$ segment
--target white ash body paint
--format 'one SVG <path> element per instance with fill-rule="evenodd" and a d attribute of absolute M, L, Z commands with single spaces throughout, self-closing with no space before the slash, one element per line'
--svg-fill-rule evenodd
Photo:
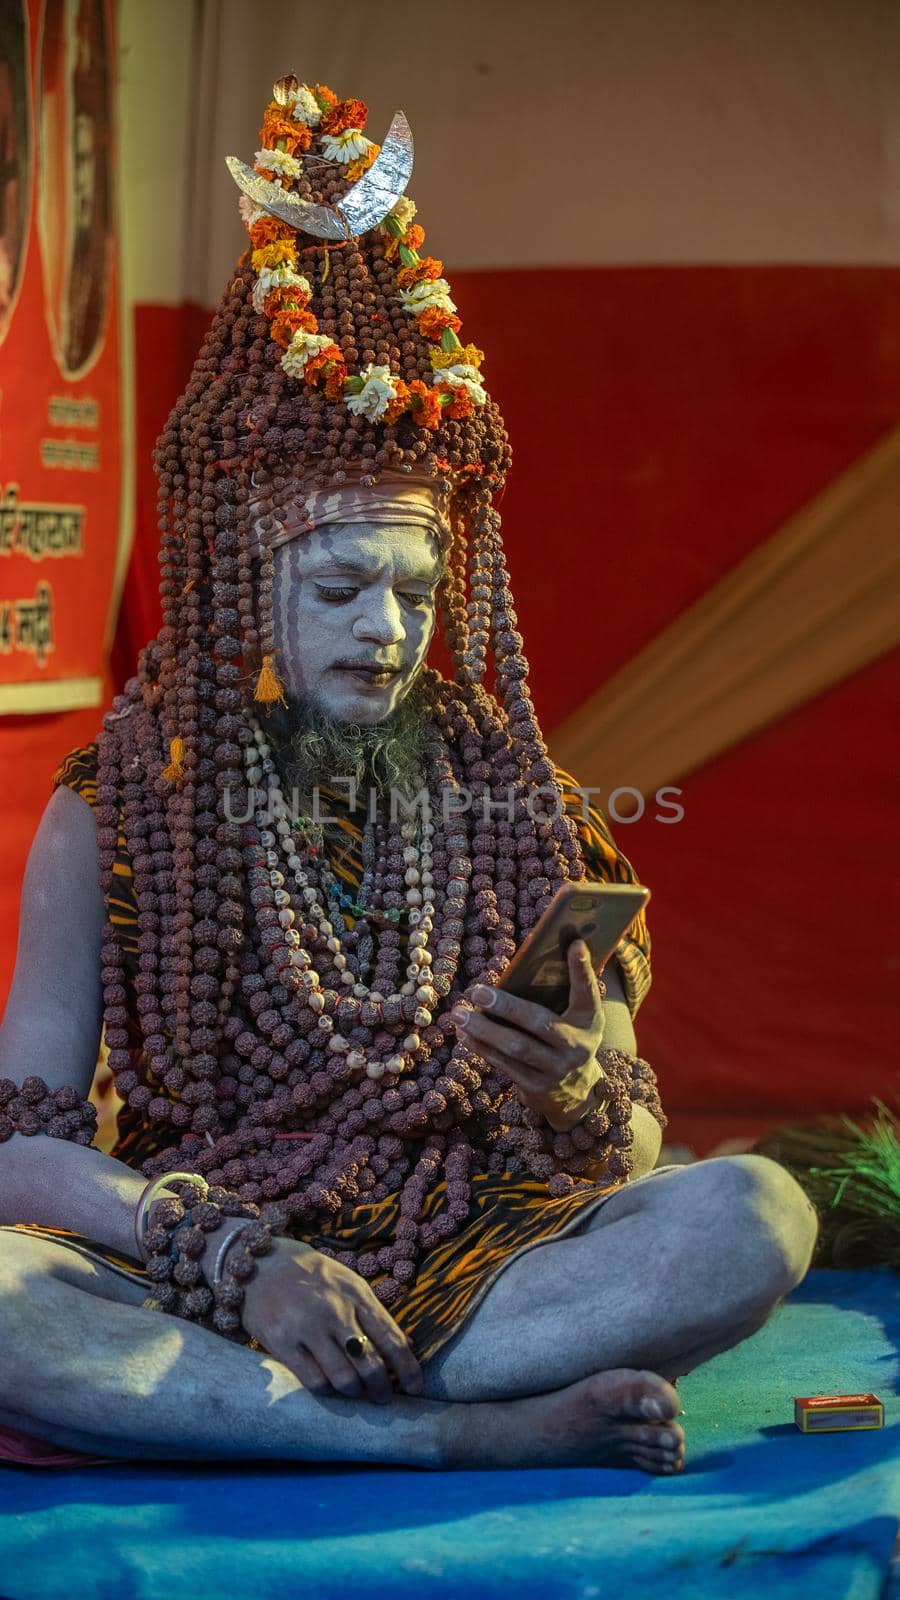
<path fill-rule="evenodd" d="M 423 526 L 401 522 L 394 523 L 362 523 L 326 525 L 274 549 L 273 619 L 278 669 L 289 695 L 307 698 L 339 721 L 371 726 L 392 713 L 407 693 L 427 655 L 435 627 L 437 587 L 442 573 L 442 555 L 438 535 Z M 399 671 L 386 684 L 365 685 L 337 667 L 345 664 L 398 667 Z"/>

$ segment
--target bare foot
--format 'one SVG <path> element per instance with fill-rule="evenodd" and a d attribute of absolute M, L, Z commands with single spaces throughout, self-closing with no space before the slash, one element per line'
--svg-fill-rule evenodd
<path fill-rule="evenodd" d="M 674 1418 L 681 1411 L 679 1396 L 668 1381 L 648 1371 L 616 1369 L 592 1375 L 557 1392 L 510 1401 L 452 1405 L 447 1453 L 440 1465 L 445 1468 L 512 1468 L 583 1465 L 636 1468 L 653 1474 L 674 1474 L 684 1469 L 684 1432 Z M 655 1401 L 662 1410 L 659 1416 L 648 1415 L 644 1407 Z"/>

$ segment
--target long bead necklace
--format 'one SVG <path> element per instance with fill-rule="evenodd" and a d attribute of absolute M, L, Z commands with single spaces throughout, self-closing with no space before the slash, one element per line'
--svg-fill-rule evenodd
<path fill-rule="evenodd" d="M 319 1029 L 328 1035 L 327 1050 L 346 1055 L 349 1067 L 362 1067 L 371 1078 L 411 1069 L 411 1055 L 422 1042 L 414 1031 L 403 1039 L 403 1050 L 381 1061 L 350 1042 L 325 1011 L 326 998 L 310 952 L 303 943 L 322 938 L 344 989 L 362 1004 L 367 1001 L 383 1014 L 385 995 L 358 981 L 350 967 L 342 941 L 322 903 L 321 884 L 315 883 L 312 863 L 301 858 L 269 745 L 256 720 L 250 719 L 255 743 L 246 747 L 245 762 L 248 785 L 255 791 L 255 818 L 263 857 L 260 864 L 268 879 L 278 916 L 277 946 L 272 948 L 271 929 L 266 929 L 269 956 L 285 987 L 317 1015 Z M 438 996 L 430 982 L 433 953 L 429 941 L 434 929 L 435 902 L 432 898 L 434 825 L 426 815 L 419 849 L 415 844 L 416 825 L 406 820 L 400 829 L 410 931 L 405 983 L 387 996 L 387 1006 L 397 1005 L 415 1028 L 431 1025 Z M 320 881 L 328 874 L 327 864 L 317 857 L 314 861 Z M 296 926 L 298 905 L 302 904 L 304 920 L 300 930 Z M 268 794 L 271 817 L 262 809 Z M 293 897 L 286 884 L 291 880 L 296 889 Z"/>
<path fill-rule="evenodd" d="M 375 951 L 375 941 L 371 929 L 372 918 L 366 907 L 371 882 L 374 876 L 375 858 L 374 824 L 368 819 L 364 825 L 361 847 L 363 875 L 358 897 L 363 909 L 355 924 L 354 931 L 357 937 L 357 959 L 359 982 L 364 983 L 373 966 Z"/>

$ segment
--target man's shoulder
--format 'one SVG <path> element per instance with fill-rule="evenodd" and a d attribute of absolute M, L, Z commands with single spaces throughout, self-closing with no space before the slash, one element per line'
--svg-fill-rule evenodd
<path fill-rule="evenodd" d="M 98 745 L 96 740 L 86 745 L 77 747 L 66 755 L 51 776 L 51 785 L 53 789 L 64 787 L 72 790 L 88 802 L 92 809 L 96 806 L 98 755 Z"/>
<path fill-rule="evenodd" d="M 577 778 L 554 761 L 555 777 L 563 796 L 567 811 L 580 813 L 583 802 L 583 790 Z"/>

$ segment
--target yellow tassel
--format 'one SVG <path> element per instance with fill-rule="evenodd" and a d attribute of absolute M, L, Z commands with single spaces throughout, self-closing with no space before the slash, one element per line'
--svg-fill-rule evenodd
<path fill-rule="evenodd" d="M 173 782 L 180 782 L 184 776 L 183 760 L 184 750 L 184 743 L 182 739 L 176 736 L 170 742 L 170 763 L 163 770 L 162 775 L 164 779 Z"/>
<path fill-rule="evenodd" d="M 254 692 L 254 700 L 269 705 L 279 701 L 287 707 L 287 701 L 284 694 L 283 686 L 274 668 L 274 657 L 270 654 L 265 654 L 262 659 L 262 664 Z"/>
<path fill-rule="evenodd" d="M 323 248 L 324 260 L 320 281 L 323 285 L 329 276 L 330 266 L 330 253 L 329 248 L 326 244 Z"/>

